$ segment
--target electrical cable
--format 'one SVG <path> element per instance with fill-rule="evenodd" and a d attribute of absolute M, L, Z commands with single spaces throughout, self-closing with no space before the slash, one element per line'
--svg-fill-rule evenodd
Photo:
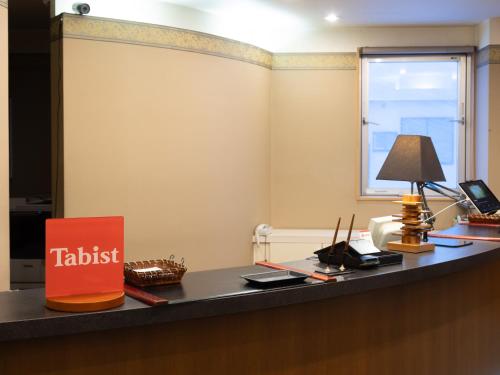
<path fill-rule="evenodd" d="M 455 202 L 452 204 L 446 207 L 438 212 L 432 216 L 424 220 L 423 219 L 423 223 L 425 223 L 434 218 L 443 212 L 452 207 L 459 204 L 464 202 L 468 200 L 469 199 L 463 199 L 463 200 Z"/>

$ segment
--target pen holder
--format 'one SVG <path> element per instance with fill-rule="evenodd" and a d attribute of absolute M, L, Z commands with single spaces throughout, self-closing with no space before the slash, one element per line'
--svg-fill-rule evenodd
<path fill-rule="evenodd" d="M 347 268 L 367 268 L 379 265 L 379 261 L 374 256 L 368 255 L 360 255 L 356 250 L 356 249 L 349 245 L 347 251 L 344 252 L 346 241 L 342 241 L 335 244 L 332 252 L 331 250 L 331 246 L 326 247 L 314 252 L 317 255 L 320 262 L 330 265 L 341 266 L 342 264 Z"/>

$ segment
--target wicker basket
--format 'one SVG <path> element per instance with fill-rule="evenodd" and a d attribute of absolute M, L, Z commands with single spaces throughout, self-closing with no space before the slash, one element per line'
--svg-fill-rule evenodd
<path fill-rule="evenodd" d="M 127 283 L 137 286 L 142 287 L 180 283 L 181 280 L 187 269 L 184 265 L 184 259 L 181 260 L 181 263 L 176 263 L 172 255 L 168 260 L 164 259 L 132 262 L 125 263 L 124 268 L 125 279 Z"/>

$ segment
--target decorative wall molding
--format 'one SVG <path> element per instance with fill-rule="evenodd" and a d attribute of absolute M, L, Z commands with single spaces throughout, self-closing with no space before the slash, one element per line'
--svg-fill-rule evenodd
<path fill-rule="evenodd" d="M 69 38 L 132 44 L 181 50 L 212 55 L 239 60 L 272 69 L 283 70 L 357 70 L 357 53 L 281 53 L 275 54 L 260 48 L 241 42 L 209 34 L 194 31 L 128 21 L 74 15 L 66 13 L 58 17 L 52 19 L 51 39 L 56 40 L 60 38 L 61 24 L 63 37 Z"/>
<path fill-rule="evenodd" d="M 107 19 L 93 17 L 64 14 L 62 18 L 64 38 L 84 39 L 141 45 L 163 48 L 175 49 L 206 54 L 239 60 L 269 68 L 271 68 L 272 55 L 269 51 L 241 42 L 217 36 L 194 31 L 127 21 Z M 57 28 L 52 28 L 52 38 L 57 37 Z"/>
<path fill-rule="evenodd" d="M 358 59 L 357 54 L 353 52 L 354 53 L 278 53 L 273 55 L 272 69 L 275 70 L 338 70 L 353 70 L 357 69 Z"/>
<path fill-rule="evenodd" d="M 477 66 L 479 67 L 490 64 L 500 64 L 500 45 L 489 45 L 479 50 L 478 55 Z"/>
<path fill-rule="evenodd" d="M 8 8 L 8 0 L 0 0 L 0 6 L 2 6 L 6 8 Z"/>

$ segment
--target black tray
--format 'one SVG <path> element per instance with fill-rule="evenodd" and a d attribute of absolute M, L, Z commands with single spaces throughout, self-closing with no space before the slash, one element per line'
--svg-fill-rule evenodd
<path fill-rule="evenodd" d="M 299 283 L 304 281 L 310 275 L 302 273 L 293 271 L 285 270 L 280 270 L 276 271 L 273 271 L 254 274 L 241 275 L 241 277 L 248 281 L 249 283 L 260 286 L 272 286 L 290 284 Z"/>

